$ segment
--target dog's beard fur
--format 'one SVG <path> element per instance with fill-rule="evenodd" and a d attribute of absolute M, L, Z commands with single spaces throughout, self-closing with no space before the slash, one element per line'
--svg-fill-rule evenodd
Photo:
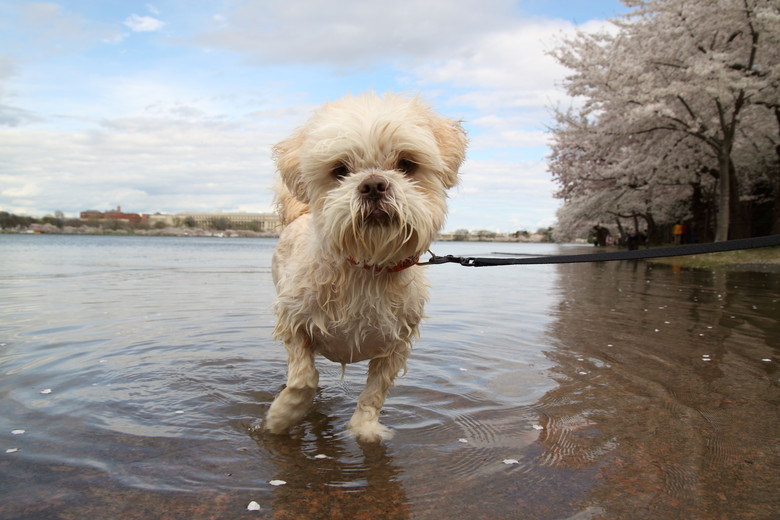
<path fill-rule="evenodd" d="M 388 389 L 399 371 L 405 369 L 412 340 L 417 337 L 427 291 L 421 268 L 404 269 L 428 248 L 446 218 L 446 190 L 456 184 L 458 169 L 464 158 L 466 138 L 458 123 L 436 117 L 419 99 L 368 95 L 325 105 L 298 133 L 275 147 L 275 157 L 283 182 L 277 186 L 277 204 L 285 227 L 274 255 L 273 273 L 277 291 L 275 336 L 283 341 L 288 352 L 288 383 L 267 412 L 264 429 L 281 434 L 303 418 L 316 389 L 318 374 L 313 362 L 316 353 L 343 364 L 370 359 L 368 380 L 348 427 L 362 441 L 376 441 L 388 437 L 390 432 L 377 421 Z"/>
<path fill-rule="evenodd" d="M 352 258 L 356 263 L 368 266 L 391 267 L 426 251 L 443 223 L 446 208 L 444 194 L 425 194 L 416 182 L 395 171 L 375 172 L 370 171 L 350 175 L 324 197 L 321 204 L 315 204 L 313 211 L 315 223 L 324 246 L 333 258 Z M 368 177 L 380 177 L 387 185 L 387 195 L 380 201 L 364 200 L 357 189 Z"/>

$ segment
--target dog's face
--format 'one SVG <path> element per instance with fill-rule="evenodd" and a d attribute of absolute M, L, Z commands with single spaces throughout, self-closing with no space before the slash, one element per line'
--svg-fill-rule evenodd
<path fill-rule="evenodd" d="M 466 144 L 465 134 L 459 123 L 437 117 L 420 99 L 389 95 L 368 94 L 358 97 L 350 97 L 325 105 L 292 137 L 276 145 L 274 155 L 283 181 L 294 197 L 310 206 L 315 225 L 323 245 L 335 255 L 345 255 L 367 265 L 390 265 L 424 252 L 444 223 L 446 212 L 446 190 L 457 184 L 458 170 L 464 159 Z"/>

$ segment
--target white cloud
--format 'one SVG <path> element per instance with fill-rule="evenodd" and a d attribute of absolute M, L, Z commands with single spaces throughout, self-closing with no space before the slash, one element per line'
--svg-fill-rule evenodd
<path fill-rule="evenodd" d="M 573 27 L 570 23 L 558 20 L 530 23 L 524 22 L 502 30 L 486 34 L 477 40 L 468 42 L 450 57 L 431 66 L 427 64 L 416 68 L 416 73 L 424 80 L 436 83 L 445 82 L 463 87 L 520 88 L 530 91 L 549 88 L 552 82 L 562 76 L 563 68 L 557 65 L 552 58 L 545 55 L 545 51 L 551 48 L 553 38 L 564 31 L 572 32 Z"/>
<path fill-rule="evenodd" d="M 482 34 L 505 26 L 511 17 L 514 2 L 510 0 L 396 0 L 392 2 L 369 2 L 354 0 L 336 3 L 317 0 L 304 0 L 292 2 L 241 2 L 233 9 L 213 15 L 215 26 L 195 39 L 200 43 L 215 48 L 225 48 L 241 53 L 251 64 L 323 64 L 338 67 L 371 67 L 386 59 L 393 60 L 442 56 L 461 46 L 461 42 L 471 40 L 474 34 Z"/>
<path fill-rule="evenodd" d="M 546 162 L 540 161 L 467 160 L 462 169 L 462 190 L 474 193 L 506 194 L 511 198 L 513 193 L 540 195 L 549 195 L 549 175 L 546 170 Z"/>
<path fill-rule="evenodd" d="M 20 126 L 33 122 L 39 121 L 41 119 L 32 112 L 16 107 L 0 104 L 0 126 L 9 126 L 13 127 Z"/>
<path fill-rule="evenodd" d="M 578 29 L 590 32 L 601 30 L 614 30 L 614 26 L 605 22 L 589 22 L 582 26 L 576 26 L 566 21 L 538 19 L 531 21 L 516 21 L 511 25 L 465 41 L 444 59 L 424 61 L 412 66 L 411 72 L 416 76 L 418 84 L 429 88 L 446 85 L 461 90 L 451 99 L 453 103 L 468 105 L 479 110 L 514 109 L 540 109 L 567 100 L 562 89 L 557 88 L 569 71 L 559 64 L 547 53 L 562 41 L 563 37 L 573 35 Z"/>
<path fill-rule="evenodd" d="M 479 124 L 473 124 L 470 126 L 482 127 L 481 133 L 470 136 L 469 148 L 472 153 L 488 150 L 528 148 L 538 148 L 547 146 L 549 139 L 549 133 L 543 130 L 527 128 L 528 124 L 524 125 L 518 124 L 514 118 L 502 118 L 497 116 L 482 118 Z M 484 124 L 485 119 L 493 120 L 493 124 Z"/>
<path fill-rule="evenodd" d="M 4 14 L 8 18 L 3 29 L 13 39 L 5 50 L 9 53 L 36 59 L 47 56 L 76 52 L 93 46 L 101 42 L 116 40 L 120 31 L 110 24 L 90 19 L 82 14 L 70 11 L 55 3 L 40 2 L 13 4 Z"/>
<path fill-rule="evenodd" d="M 72 216 L 85 209 L 107 209 L 121 204 L 127 211 L 155 212 L 174 212 L 188 210 L 236 210 L 240 208 L 262 211 L 270 209 L 273 166 L 270 159 L 270 149 L 277 136 L 266 131 L 245 131 L 235 128 L 188 121 L 179 122 L 152 118 L 139 118 L 132 120 L 112 120 L 104 128 L 79 133 L 29 129 L 24 132 L 0 129 L 0 154 L 5 158 L 0 167 L 0 182 L 4 186 L 0 196 L 0 209 L 24 214 L 45 215 L 59 209 Z"/>
<path fill-rule="evenodd" d="M 148 16 L 133 14 L 126 19 L 123 24 L 135 32 L 152 32 L 161 30 L 165 26 L 165 22 L 155 18 Z"/>
<path fill-rule="evenodd" d="M 549 225 L 554 216 L 558 203 L 552 196 L 552 188 L 544 161 L 468 160 L 462 169 L 461 184 L 451 195 L 451 214 L 448 220 L 447 229 L 451 230 L 463 228 L 472 229 L 499 229 L 506 231 L 521 229 L 534 229 Z M 542 209 L 542 214 L 535 214 L 537 209 Z"/>
<path fill-rule="evenodd" d="M 3 189 L 0 193 L 3 197 L 18 198 L 22 198 L 33 197 L 41 193 L 41 188 L 35 184 L 29 182 Z"/>

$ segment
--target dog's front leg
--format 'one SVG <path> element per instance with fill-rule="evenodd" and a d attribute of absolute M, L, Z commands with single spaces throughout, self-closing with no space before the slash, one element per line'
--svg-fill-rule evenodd
<path fill-rule="evenodd" d="M 286 346 L 288 353 L 288 376 L 287 385 L 275 399 L 266 414 L 264 425 L 264 429 L 276 434 L 286 433 L 291 427 L 300 422 L 308 410 L 314 397 L 319 377 L 318 373 L 315 367 L 314 354 L 305 342 L 300 342 L 292 338 Z"/>
<path fill-rule="evenodd" d="M 379 423 L 379 414 L 387 395 L 388 391 L 399 371 L 405 368 L 410 348 L 405 344 L 401 344 L 387 357 L 375 358 L 370 361 L 366 386 L 358 399 L 357 407 L 348 425 L 352 432 L 358 440 L 368 442 L 377 442 L 392 438 L 392 431 Z"/>

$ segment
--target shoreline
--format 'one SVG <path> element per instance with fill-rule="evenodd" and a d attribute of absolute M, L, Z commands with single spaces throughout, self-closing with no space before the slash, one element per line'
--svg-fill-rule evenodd
<path fill-rule="evenodd" d="M 741 250 L 704 254 L 652 259 L 648 261 L 654 264 L 666 265 L 676 268 L 699 269 L 711 270 L 721 268 L 733 270 L 742 270 L 776 272 L 780 272 L 780 247 L 769 247 L 745 250 Z"/>
<path fill-rule="evenodd" d="M 198 238 L 278 238 L 280 234 L 273 232 L 259 232 L 248 230 L 237 230 L 229 229 L 222 231 L 209 230 L 201 228 L 189 228 L 169 227 L 158 229 L 106 229 L 87 226 L 74 227 L 66 226 L 62 228 L 49 224 L 32 224 L 29 228 L 13 230 L 3 229 L 0 234 L 34 235 L 39 234 L 62 235 L 109 236 L 191 237 Z M 743 270 L 773 272 L 780 272 L 780 247 L 762 248 L 682 256 L 647 259 L 650 264 L 665 265 L 675 268 L 712 270 L 717 269 Z M 455 240 L 444 235 L 436 239 L 444 242 L 465 243 L 548 243 L 516 238 L 507 239 L 503 237 Z M 624 248 L 609 246 L 602 248 L 596 248 L 602 251 L 620 251 Z M 592 244 L 573 244 L 586 247 Z"/>
<path fill-rule="evenodd" d="M 61 227 L 50 224 L 35 224 L 25 228 L 15 229 L 0 229 L 0 234 L 30 234 L 108 236 L 156 236 L 189 237 L 240 238 L 279 238 L 280 232 L 259 232 L 250 230 L 236 229 L 217 230 L 200 228 L 170 227 L 156 229 L 120 228 L 114 229 L 89 226 L 65 226 Z M 463 243 L 554 243 L 532 237 L 528 238 L 501 237 L 478 237 L 463 239 L 452 238 L 452 233 L 444 232 L 437 237 L 436 241 Z M 577 244 L 585 246 L 590 244 Z"/>
<path fill-rule="evenodd" d="M 208 230 L 201 228 L 188 228 L 168 227 L 157 229 L 108 229 L 85 226 L 76 227 L 68 226 L 61 228 L 48 224 L 33 224 L 29 228 L 17 230 L 0 229 L 0 234 L 33 235 L 72 235 L 95 236 L 152 236 L 177 237 L 236 238 L 278 238 L 279 234 L 270 232 L 259 232 L 248 230 L 236 230 L 230 229 L 222 231 Z"/>

